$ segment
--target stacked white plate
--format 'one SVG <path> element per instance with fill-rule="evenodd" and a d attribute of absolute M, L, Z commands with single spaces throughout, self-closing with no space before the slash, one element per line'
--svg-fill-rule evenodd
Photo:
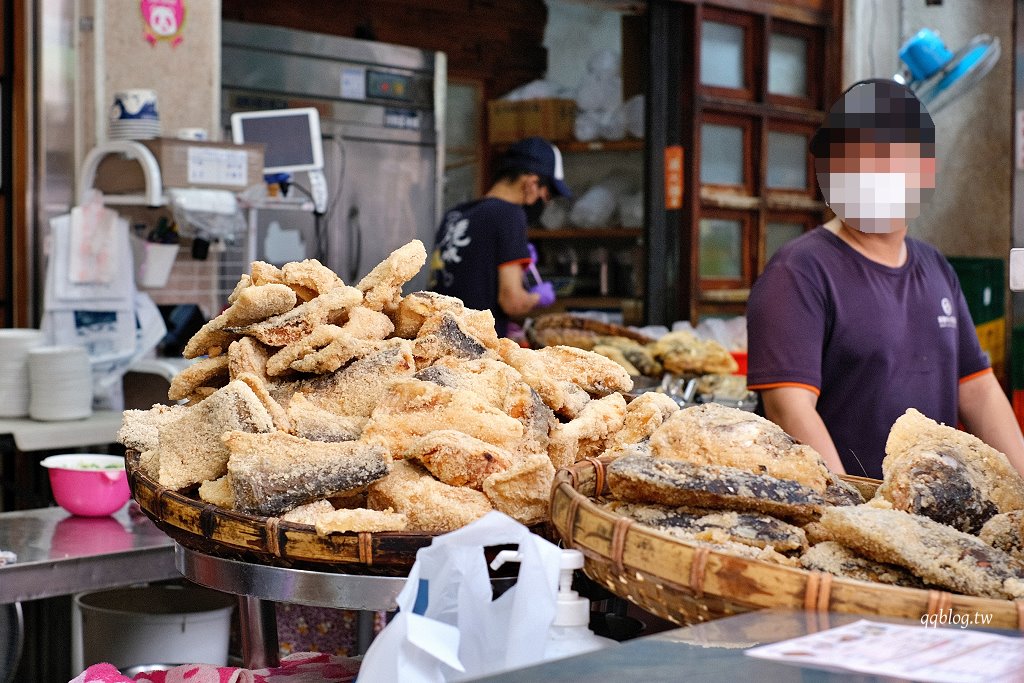
<path fill-rule="evenodd" d="M 43 332 L 33 329 L 12 328 L 14 329 L 0 329 L 0 417 L 22 417 L 29 414 L 29 383 L 27 359 L 29 350 L 42 345 L 44 341 Z"/>
<path fill-rule="evenodd" d="M 30 350 L 28 354 L 30 389 L 29 415 L 32 419 L 49 421 L 81 419 L 91 415 L 93 394 L 90 360 L 84 348 L 73 346 L 46 346 Z"/>
<path fill-rule="evenodd" d="M 136 119 L 118 119 L 109 121 L 108 136 L 110 140 L 141 140 L 157 138 L 161 133 L 160 119 L 146 118 Z"/>

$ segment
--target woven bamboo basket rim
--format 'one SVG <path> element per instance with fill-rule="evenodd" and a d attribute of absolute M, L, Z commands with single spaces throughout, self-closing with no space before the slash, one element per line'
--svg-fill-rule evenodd
<path fill-rule="evenodd" d="M 637 331 L 625 326 L 601 321 L 568 313 L 549 313 L 531 319 L 525 330 L 532 347 L 539 348 L 545 346 L 537 335 L 547 329 L 576 329 L 593 332 L 598 335 L 623 337 L 643 344 L 654 343 L 655 338 Z"/>
<path fill-rule="evenodd" d="M 593 499 L 608 493 L 605 469 L 614 459 L 605 456 L 583 460 L 555 473 L 550 512 L 551 522 L 566 547 L 580 550 L 585 556 L 584 573 L 615 594 L 656 615 L 683 626 L 763 608 L 795 609 L 818 613 L 839 612 L 920 620 L 923 616 L 973 618 L 975 614 L 991 615 L 990 627 L 1024 630 L 1024 602 L 968 596 L 934 589 L 911 588 L 868 582 L 736 556 L 684 541 L 602 508 Z M 879 481 L 860 477 L 842 476 L 863 493 L 872 493 Z"/>
<path fill-rule="evenodd" d="M 327 536 L 317 535 L 315 527 L 223 508 L 200 500 L 192 490 L 177 491 L 164 487 L 142 472 L 138 465 L 139 453 L 129 449 L 125 458 L 129 484 L 133 497 L 147 516 L 173 539 L 187 548 L 215 556 L 277 566 L 349 573 L 405 574 L 415 561 L 416 551 L 430 544 L 435 535 L 421 532 L 361 532 L 333 533 Z"/>

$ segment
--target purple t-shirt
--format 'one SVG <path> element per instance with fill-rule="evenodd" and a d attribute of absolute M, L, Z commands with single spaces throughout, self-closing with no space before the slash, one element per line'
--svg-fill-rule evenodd
<path fill-rule="evenodd" d="M 895 269 L 869 260 L 822 226 L 782 246 L 755 283 L 748 302 L 748 385 L 755 390 L 795 384 L 820 392 L 817 407 L 848 473 L 880 478 L 886 438 L 893 422 L 911 406 L 934 420 L 950 425 L 956 425 L 959 381 L 989 368 L 987 356 L 981 351 L 971 317 L 953 269 L 937 249 L 907 237 L 907 261 Z"/>

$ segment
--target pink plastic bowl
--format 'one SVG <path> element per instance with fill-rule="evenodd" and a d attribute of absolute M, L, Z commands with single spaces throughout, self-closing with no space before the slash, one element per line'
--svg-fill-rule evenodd
<path fill-rule="evenodd" d="M 75 515 L 93 517 L 109 515 L 120 509 L 130 497 L 130 493 L 123 458 L 116 456 L 85 454 L 51 455 L 40 463 L 49 470 L 49 477 L 54 498 L 62 508 Z"/>

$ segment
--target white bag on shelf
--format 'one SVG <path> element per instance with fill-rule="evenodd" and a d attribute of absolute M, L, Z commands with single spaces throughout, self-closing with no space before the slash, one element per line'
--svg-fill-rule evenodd
<path fill-rule="evenodd" d="M 637 138 L 643 138 L 645 131 L 645 97 L 641 93 L 624 102 L 626 129 L 630 136 Z"/>
<path fill-rule="evenodd" d="M 600 135 L 601 123 L 601 117 L 599 113 L 581 111 L 576 114 L 574 129 L 574 135 L 577 140 L 583 142 L 591 142 L 598 139 Z"/>
<path fill-rule="evenodd" d="M 623 194 L 619 199 L 618 208 L 620 225 L 625 228 L 638 228 L 643 226 L 644 211 L 643 192 Z"/>
<path fill-rule="evenodd" d="M 547 202 L 540 217 L 540 223 L 543 228 L 550 230 L 555 230 L 563 228 L 567 221 L 568 216 L 567 201 L 559 197 Z"/>

